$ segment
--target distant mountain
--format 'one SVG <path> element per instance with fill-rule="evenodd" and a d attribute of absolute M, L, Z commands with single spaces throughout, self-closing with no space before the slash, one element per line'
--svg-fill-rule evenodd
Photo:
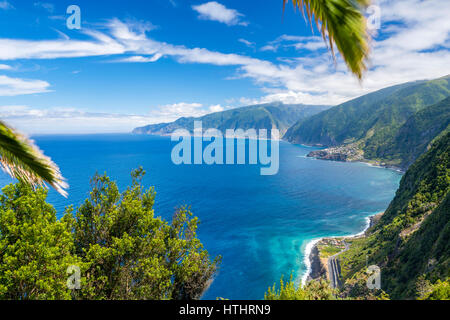
<path fill-rule="evenodd" d="M 320 157 L 327 159 L 354 160 L 364 159 L 377 161 L 406 168 L 425 150 L 427 145 L 448 125 L 448 101 L 442 101 L 450 96 L 450 75 L 436 80 L 426 81 L 418 81 L 386 88 L 358 98 L 313 116 L 306 120 L 300 120 L 287 131 L 283 138 L 291 142 L 312 145 L 319 145 L 329 147 L 339 147 L 326 151 L 322 151 Z M 427 111 L 427 107 L 438 104 Z M 409 140 L 413 135 L 415 140 Z"/>
<path fill-rule="evenodd" d="M 215 128 L 224 132 L 228 129 L 265 129 L 270 130 L 276 127 L 283 136 L 288 128 L 298 121 L 319 113 L 330 108 L 330 106 L 293 104 L 289 105 L 280 103 L 272 103 L 270 104 L 263 104 L 244 107 L 209 114 L 202 117 L 194 118 L 180 118 L 174 122 L 150 125 L 134 129 L 132 133 L 139 134 L 168 135 L 178 129 L 186 129 L 193 133 L 194 121 L 202 121 L 204 129 Z"/>
<path fill-rule="evenodd" d="M 393 299 L 416 298 L 425 298 L 431 294 L 450 296 L 449 288 L 450 282 L 450 131 L 435 140 L 429 150 L 418 159 L 407 171 L 403 177 L 395 197 L 384 214 L 376 225 L 370 229 L 366 237 L 351 241 L 351 249 L 341 255 L 342 267 L 344 273 L 345 289 L 351 294 L 360 295 L 365 289 L 365 282 L 358 282 L 367 278 L 367 265 L 378 265 L 381 269 L 382 287 Z M 446 292 L 439 291 L 441 287 L 445 288 Z"/>

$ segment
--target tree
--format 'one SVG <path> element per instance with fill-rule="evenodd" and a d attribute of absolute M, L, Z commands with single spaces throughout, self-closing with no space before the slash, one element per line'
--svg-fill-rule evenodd
<path fill-rule="evenodd" d="M 308 282 L 304 287 L 297 287 L 292 280 L 292 275 L 289 282 L 284 282 L 282 278 L 280 281 L 280 289 L 277 289 L 275 285 L 271 288 L 270 287 L 265 295 L 265 300 L 338 300 L 338 291 L 331 288 L 328 282 L 324 280 L 317 281 L 313 280 Z"/>
<path fill-rule="evenodd" d="M 91 300 L 116 299 L 126 300 L 141 299 L 198 299 L 207 288 L 218 268 L 219 257 L 212 261 L 197 236 L 196 231 L 199 222 L 188 209 L 182 208 L 176 211 L 170 224 L 160 218 L 154 217 L 153 207 L 155 196 L 154 188 L 144 191 L 141 180 L 145 172 L 140 169 L 132 173 L 133 184 L 122 193 L 118 191 L 117 185 L 106 176 L 95 175 L 92 181 L 93 187 L 89 198 L 78 209 L 74 218 L 72 206 L 68 208 L 65 216 L 57 221 L 55 208 L 46 202 L 47 191 L 41 187 L 34 191 L 29 185 L 22 183 L 5 186 L 0 197 L 0 299 L 22 300 L 27 299 L 87 299 Z M 73 266 L 80 270 L 80 289 L 68 290 L 69 281 L 68 268 Z"/>
<path fill-rule="evenodd" d="M 321 33 L 324 41 L 328 42 L 334 58 L 334 44 L 342 56 L 351 72 L 361 79 L 364 72 L 367 68 L 367 60 L 369 56 L 369 36 L 367 30 L 366 20 L 362 12 L 369 4 L 371 0 L 292 0 L 293 5 L 301 10 L 303 14 L 306 13 L 312 27 L 314 22 Z M 290 0 L 283 0 L 284 5 Z"/>
<path fill-rule="evenodd" d="M 431 287 L 431 292 L 430 292 L 424 296 L 419 298 L 419 300 L 450 300 L 450 282 L 448 278 L 447 279 L 443 281 L 439 280 Z"/>
<path fill-rule="evenodd" d="M 154 188 L 144 191 L 141 180 L 145 172 L 141 168 L 132 173 L 132 185 L 121 194 L 116 184 L 105 175 L 96 175 L 92 180 L 92 190 L 89 198 L 77 209 L 74 230 L 76 254 L 87 264 L 83 273 L 86 277 L 86 283 L 78 294 L 78 298 L 85 299 L 196 299 L 200 297 L 209 284 L 217 269 L 218 259 L 211 261 L 207 252 L 196 235 L 198 219 L 192 217 L 192 213 L 184 207 L 175 212 L 171 224 L 154 216 L 153 206 L 155 199 Z"/>
<path fill-rule="evenodd" d="M 71 293 L 67 286 L 67 268 L 72 265 L 80 265 L 80 260 L 70 253 L 74 250 L 73 237 L 69 221 L 66 217 L 58 221 L 56 217 L 56 210 L 46 202 L 47 191 L 41 188 L 35 191 L 28 185 L 20 183 L 13 185 L 9 185 L 2 189 L 0 197 L 0 299 L 22 300 L 27 299 L 33 300 L 70 299 Z"/>
<path fill-rule="evenodd" d="M 52 186 L 58 192 L 64 196 L 68 195 L 65 190 L 68 186 L 62 176 L 58 167 L 35 146 L 33 142 L 15 131 L 0 120 L 0 167 L 12 177 L 17 179 L 21 182 L 28 184 L 34 187 L 40 186 L 44 186 L 46 182 Z"/>

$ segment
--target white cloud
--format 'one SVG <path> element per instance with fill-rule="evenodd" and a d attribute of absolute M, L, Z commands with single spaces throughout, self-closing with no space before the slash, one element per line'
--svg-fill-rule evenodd
<path fill-rule="evenodd" d="M 100 113 L 87 112 L 73 108 L 52 108 L 42 109 L 32 108 L 28 106 L 0 106 L 0 114 L 2 119 L 19 130 L 28 134 L 45 134 L 68 133 L 110 133 L 129 132 L 136 127 L 146 125 L 154 121 L 153 117 L 146 115 L 118 114 Z"/>
<path fill-rule="evenodd" d="M 239 39 L 238 40 L 238 41 L 244 44 L 249 47 L 254 47 L 255 45 L 255 43 L 242 38 L 241 38 Z"/>
<path fill-rule="evenodd" d="M 221 112 L 225 110 L 224 106 L 223 108 L 220 104 L 218 105 L 214 105 L 209 107 L 209 111 L 213 113 L 216 112 Z"/>
<path fill-rule="evenodd" d="M 42 2 L 38 1 L 40 2 L 35 2 L 34 5 L 36 7 L 42 8 L 49 12 L 49 13 L 53 13 L 55 9 L 55 8 L 54 4 L 45 2 Z"/>
<path fill-rule="evenodd" d="M 150 22 L 146 21 L 140 21 L 132 19 L 127 20 L 123 22 L 118 19 L 112 19 L 105 25 L 110 29 L 111 33 L 114 37 L 118 39 L 138 41 L 144 40 L 147 38 L 145 33 L 153 30 L 158 28 Z"/>
<path fill-rule="evenodd" d="M 0 1 L 0 9 L 6 10 L 13 9 L 15 8 L 7 1 L 5 0 L 4 1 Z"/>
<path fill-rule="evenodd" d="M 164 105 L 158 107 L 157 110 L 153 110 L 149 113 L 156 118 L 161 119 L 165 119 L 161 122 L 170 122 L 182 117 L 196 117 L 204 115 L 206 113 L 203 109 L 203 105 L 199 103 L 190 103 L 182 102 L 180 103 Z"/>
<path fill-rule="evenodd" d="M 158 53 L 150 57 L 138 56 L 133 56 L 113 61 L 114 62 L 120 62 L 139 63 L 144 63 L 155 62 L 159 60 L 162 56 L 162 54 Z"/>
<path fill-rule="evenodd" d="M 281 101 L 288 102 L 336 104 L 388 86 L 415 80 L 436 78 L 450 74 L 450 20 L 447 15 L 450 10 L 450 1 L 403 0 L 393 1 L 380 0 L 382 26 L 379 32 L 381 40 L 375 39 L 372 44 L 370 67 L 361 86 L 347 70 L 344 63 L 339 56 L 336 67 L 328 52 L 324 50 L 324 44 L 319 37 L 303 37 L 284 35 L 266 45 L 260 50 L 269 50 L 276 51 L 281 47 L 291 46 L 299 50 L 310 50 L 312 54 L 302 54 L 301 58 L 291 60 L 277 66 L 278 70 L 274 69 L 266 70 L 266 76 L 259 70 L 248 70 L 244 76 L 278 78 L 282 84 L 276 90 L 270 89 L 267 95 L 259 99 L 253 99 L 252 102 L 260 102 Z"/>
<path fill-rule="evenodd" d="M 283 35 L 267 45 L 276 49 L 282 47 L 287 49 L 292 48 L 303 51 L 298 58 L 290 58 L 272 62 L 238 54 L 213 51 L 203 48 L 192 48 L 154 40 L 146 34 L 152 25 L 141 23 L 126 23 L 114 18 L 109 22 L 107 31 L 84 30 L 88 40 L 75 40 L 63 39 L 38 41 L 28 40 L 0 39 L 0 60 L 72 58 L 77 57 L 118 55 L 122 62 L 149 62 L 162 56 L 172 58 L 181 63 L 195 63 L 222 66 L 234 66 L 237 73 L 228 79 L 247 78 L 265 90 L 265 94 L 259 101 L 271 101 L 278 100 L 294 103 L 338 104 L 347 100 L 387 86 L 414 80 L 436 78 L 450 73 L 450 21 L 446 14 L 450 9 L 450 1 L 398 0 L 394 2 L 382 1 L 382 27 L 379 39 L 373 42 L 370 69 L 361 85 L 348 71 L 339 55 L 336 66 L 320 37 Z"/>
<path fill-rule="evenodd" d="M 277 45 L 271 44 L 269 44 L 264 46 L 259 50 L 264 51 L 270 51 L 275 52 L 277 51 L 279 46 Z"/>
<path fill-rule="evenodd" d="M 145 115 L 129 114 L 117 114 L 109 113 L 91 112 L 74 108 L 61 107 L 49 108 L 33 108 L 29 106 L 20 105 L 0 106 L 0 117 L 9 124 L 23 132 L 30 134 L 82 133 L 108 133 L 131 132 L 134 128 L 150 124 L 171 122 L 183 117 L 189 117 L 194 116 L 199 117 L 209 113 L 223 111 L 225 108 L 219 105 L 215 105 L 207 107 L 199 103 L 181 103 L 161 106 Z"/>
<path fill-rule="evenodd" d="M 28 108 L 27 106 L 15 105 L 13 106 L 0 106 L 0 115 L 5 118 L 7 117 L 11 117 L 23 115 L 23 114 Z"/>
<path fill-rule="evenodd" d="M 199 103 L 190 103 L 182 102 L 173 104 L 163 105 L 151 110 L 149 114 L 152 118 L 152 123 L 160 123 L 171 122 L 183 117 L 200 117 L 210 113 L 222 111 L 229 107 L 224 108 L 219 104 L 217 105 L 205 106 Z"/>
<path fill-rule="evenodd" d="M 12 70 L 12 67 L 8 65 L 2 64 L 0 64 L 0 70 Z"/>
<path fill-rule="evenodd" d="M 301 36 L 283 35 L 263 46 L 260 50 L 263 51 L 271 51 L 276 52 L 280 47 L 285 48 L 292 47 L 299 51 L 301 50 L 316 51 L 320 49 L 326 49 L 327 47 L 322 38 L 318 36 Z"/>
<path fill-rule="evenodd" d="M 216 21 L 226 24 L 230 26 L 235 25 L 247 26 L 248 22 L 242 22 L 240 18 L 244 16 L 236 10 L 227 8 L 223 5 L 215 1 L 211 1 L 200 5 L 196 5 L 192 6 L 193 10 L 199 13 L 199 17 L 200 19 Z"/>
<path fill-rule="evenodd" d="M 49 92 L 50 83 L 40 80 L 32 80 L 16 78 L 12 78 L 4 75 L 0 75 L 0 96 L 13 96 L 31 94 Z"/>
<path fill-rule="evenodd" d="M 96 41 L 87 41 L 69 40 L 63 39 L 43 41 L 24 40 L 0 39 L 0 60 L 29 59 L 44 59 L 67 58 L 121 54 L 126 51 L 123 46 L 107 36 L 96 32 L 89 32 L 93 37 L 97 37 Z"/>
<path fill-rule="evenodd" d="M 281 102 L 287 104 L 299 104 L 326 105 L 330 105 L 330 101 L 335 101 L 343 98 L 337 95 L 330 94 L 326 94 L 318 96 L 303 92 L 299 91 L 285 90 L 274 90 L 274 92 L 260 98 L 256 99 L 250 99 L 243 97 L 239 99 L 240 103 L 243 105 L 250 105 L 270 103 L 277 102 Z"/>
<path fill-rule="evenodd" d="M 306 42 L 299 42 L 292 45 L 293 46 L 298 50 L 305 49 L 311 51 L 315 51 L 321 49 L 326 49 L 327 47 L 323 40 L 323 39 L 320 38 L 318 39 Z"/>
<path fill-rule="evenodd" d="M 62 32 L 61 31 L 54 28 L 52 28 L 60 37 L 62 39 L 66 40 L 70 40 L 70 37 L 66 34 Z"/>
<path fill-rule="evenodd" d="M 52 20 L 57 20 L 64 21 L 68 18 L 66 16 L 62 15 L 52 15 L 47 17 Z"/>

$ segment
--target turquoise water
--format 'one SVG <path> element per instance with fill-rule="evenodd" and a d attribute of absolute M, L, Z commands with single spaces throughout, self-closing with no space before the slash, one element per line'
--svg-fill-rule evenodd
<path fill-rule="evenodd" d="M 394 195 L 401 177 L 400 173 L 359 163 L 344 163 L 315 160 L 305 157 L 313 148 L 291 145 L 287 143 L 280 143 L 280 170 L 276 176 L 260 176 L 260 166 L 249 165 L 217 166 L 196 165 L 184 166 L 173 166 L 170 156 L 173 144 L 168 137 L 122 135 L 49 136 L 34 137 L 36 142 L 59 166 L 71 185 L 69 198 L 65 199 L 53 191 L 49 192 L 49 200 L 61 215 L 68 204 L 79 205 L 88 195 L 90 177 L 97 171 L 101 173 L 106 172 L 123 188 L 130 183 L 129 172 L 141 165 L 147 170 L 145 186 L 156 186 L 157 195 L 155 213 L 169 220 L 177 207 L 187 204 L 201 221 L 199 237 L 212 255 L 223 255 L 220 272 L 203 299 L 213 299 L 220 297 L 231 299 L 262 299 L 266 289 L 283 276 L 288 277 L 291 273 L 299 280 L 305 272 L 304 253 L 307 243 L 313 239 L 326 236 L 355 234 L 364 229 L 367 216 L 385 210 Z M 0 173 L 0 186 L 6 185 L 11 180 Z"/>

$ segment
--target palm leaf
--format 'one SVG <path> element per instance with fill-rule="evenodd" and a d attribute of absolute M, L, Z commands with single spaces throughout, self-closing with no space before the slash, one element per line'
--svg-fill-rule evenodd
<path fill-rule="evenodd" d="M 54 188 L 61 194 L 66 197 L 67 193 L 65 190 L 68 186 L 61 174 L 59 168 L 34 145 L 34 143 L 22 135 L 16 132 L 0 120 L 0 167 L 12 177 L 17 179 L 21 182 L 26 183 L 34 187 L 41 186 L 45 186 L 45 181 Z"/>
<path fill-rule="evenodd" d="M 299 7 L 305 16 L 305 10 L 312 27 L 314 21 L 324 40 L 329 43 L 330 49 L 335 59 L 334 44 L 341 54 L 350 70 L 354 74 L 361 80 L 364 72 L 367 70 L 367 62 L 370 50 L 369 45 L 370 38 L 367 29 L 366 20 L 362 12 L 369 4 L 371 0 L 292 0 L 294 7 Z M 284 5 L 290 0 L 284 0 Z"/>

